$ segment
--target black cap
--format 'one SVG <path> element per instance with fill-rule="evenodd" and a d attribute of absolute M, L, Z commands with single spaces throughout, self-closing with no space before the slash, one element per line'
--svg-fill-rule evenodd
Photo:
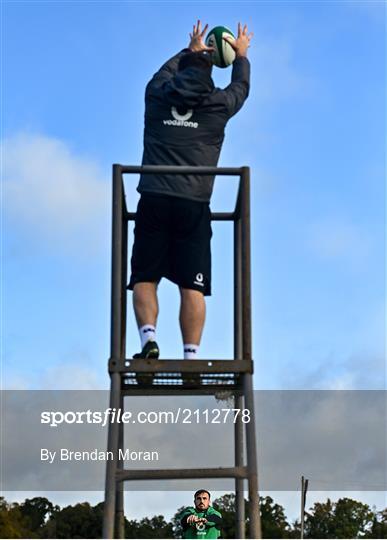
<path fill-rule="evenodd" d="M 212 66 L 212 62 L 210 57 L 208 53 L 198 52 L 192 52 L 192 51 L 183 55 L 180 59 L 178 65 L 178 71 L 181 71 L 189 67 L 194 67 L 202 70 L 206 72 L 211 76 Z"/>

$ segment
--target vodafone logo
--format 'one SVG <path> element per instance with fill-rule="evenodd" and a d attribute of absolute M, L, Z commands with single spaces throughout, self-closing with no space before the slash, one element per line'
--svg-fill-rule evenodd
<path fill-rule="evenodd" d="M 186 113 L 184 115 L 180 115 L 177 110 L 176 107 L 173 106 L 171 110 L 171 113 L 173 117 L 177 120 L 185 121 L 190 119 L 191 118 L 193 113 L 193 109 L 188 109 Z"/>
<path fill-rule="evenodd" d="M 204 277 L 202 273 L 198 273 L 196 276 L 194 283 L 194 284 L 198 285 L 202 287 L 204 287 L 204 282 L 203 284 L 204 278 Z"/>
<path fill-rule="evenodd" d="M 179 114 L 176 107 L 172 106 L 171 110 L 171 114 L 174 119 L 163 120 L 163 124 L 166 125 L 180 127 L 197 128 L 199 123 L 195 122 L 189 121 L 193 114 L 193 109 L 189 109 L 183 114 Z"/>

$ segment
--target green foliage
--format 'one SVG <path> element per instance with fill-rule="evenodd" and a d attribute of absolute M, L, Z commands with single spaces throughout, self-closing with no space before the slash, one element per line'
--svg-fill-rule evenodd
<path fill-rule="evenodd" d="M 271 497 L 260 497 L 260 503 L 261 521 L 263 538 L 289 538 L 290 527 L 286 519 L 283 507 L 275 503 Z M 236 513 L 235 506 L 235 494 L 227 494 L 214 501 L 214 507 L 222 514 L 224 525 L 223 530 L 224 538 L 236 538 L 235 517 Z M 249 503 L 245 500 L 245 521 L 247 525 L 247 536 L 249 531 L 248 508 Z"/>
<path fill-rule="evenodd" d="M 93 506 L 86 502 L 62 508 L 55 506 L 46 498 L 37 497 L 32 499 L 27 499 L 22 503 L 7 503 L 4 498 L 0 498 L 0 538 L 97 538 L 102 536 L 103 502 Z M 324 503 L 315 503 L 306 515 L 305 522 L 305 538 L 387 538 L 387 508 L 379 512 L 370 509 L 368 505 L 347 498 L 343 498 L 334 503 L 329 499 Z M 179 516 L 183 508 L 179 508 L 171 522 L 167 523 L 163 516 L 146 517 L 138 521 L 125 519 L 125 538 L 179 538 L 182 534 Z M 260 503 L 263 538 L 300 538 L 300 525 L 297 520 L 292 526 L 287 522 L 283 507 L 275 503 L 271 497 L 262 497 Z M 222 514 L 224 525 L 222 538 L 235 538 L 235 494 L 227 494 L 214 500 L 213 506 Z M 245 503 L 245 520 L 248 528 L 248 502 Z"/>
<path fill-rule="evenodd" d="M 387 539 L 387 508 L 382 511 L 374 513 L 372 521 L 372 525 L 363 538 Z"/>
<path fill-rule="evenodd" d="M 19 503 L 8 504 L 3 497 L 0 497 L 0 538 L 35 538 L 39 537 L 29 529 L 27 520 L 26 520 L 21 511 Z"/>
<path fill-rule="evenodd" d="M 87 502 L 77 504 L 73 506 L 70 505 L 61 509 L 44 498 L 37 497 L 33 499 L 28 499 L 22 504 L 15 503 L 9 504 L 2 498 L 0 498 L 0 538 L 56 538 L 60 539 L 77 538 L 102 538 L 103 503 L 92 506 Z M 172 524 L 168 524 L 161 515 L 150 518 L 144 518 L 138 522 L 125 519 L 125 530 L 126 538 L 174 538 Z"/>
<path fill-rule="evenodd" d="M 213 507 L 221 513 L 223 522 L 222 533 L 222 538 L 228 539 L 236 537 L 236 526 L 235 521 L 236 517 L 235 504 L 235 494 L 226 494 L 214 500 Z"/>
<path fill-rule="evenodd" d="M 43 527 L 47 517 L 50 517 L 54 512 L 59 510 L 59 507 L 55 507 L 47 498 L 41 497 L 37 497 L 32 499 L 26 499 L 24 503 L 19 506 L 21 513 L 24 518 L 26 523 L 31 531 L 38 531 L 39 528 Z"/>
<path fill-rule="evenodd" d="M 125 534 L 126 538 L 139 538 L 137 539 L 145 538 L 149 539 L 156 538 L 174 538 L 172 524 L 167 523 L 162 515 L 151 518 L 144 518 L 139 521 L 126 521 L 125 528 Z"/>
<path fill-rule="evenodd" d="M 41 537 L 46 538 L 60 538 L 64 539 L 71 538 L 98 538 L 102 536 L 103 502 L 93 507 L 88 502 L 79 503 L 74 506 L 68 506 L 60 510 L 55 511 L 41 532 Z"/>
<path fill-rule="evenodd" d="M 343 498 L 334 503 L 329 499 L 324 503 L 315 503 L 312 512 L 307 513 L 305 523 L 305 538 L 362 538 L 369 530 L 372 526 L 374 514 L 368 505 L 353 500 L 348 498 Z"/>
<path fill-rule="evenodd" d="M 172 519 L 173 538 L 182 538 L 183 530 L 180 520 L 180 515 L 184 509 L 186 507 L 182 506 L 177 510 Z"/>
<path fill-rule="evenodd" d="M 283 507 L 275 503 L 271 497 L 268 496 L 260 499 L 260 506 L 261 518 L 262 534 L 263 538 L 289 538 L 289 535 L 291 528 L 287 521 Z"/>

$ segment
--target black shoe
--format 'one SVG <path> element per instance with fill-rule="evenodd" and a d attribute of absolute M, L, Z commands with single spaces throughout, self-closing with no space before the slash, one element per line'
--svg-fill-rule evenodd
<path fill-rule="evenodd" d="M 144 346 L 141 352 L 133 355 L 133 359 L 158 359 L 159 357 L 159 348 L 156 342 L 157 341 L 148 340 Z"/>
<path fill-rule="evenodd" d="M 159 355 L 159 348 L 156 341 L 148 340 L 144 346 L 141 352 L 133 355 L 133 359 L 158 359 Z M 142 386 L 152 386 L 154 377 L 154 373 L 138 373 L 136 376 L 137 383 Z"/>

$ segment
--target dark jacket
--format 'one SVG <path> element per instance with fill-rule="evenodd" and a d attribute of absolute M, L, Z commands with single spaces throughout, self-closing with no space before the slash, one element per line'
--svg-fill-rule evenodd
<path fill-rule="evenodd" d="M 250 64 L 247 58 L 237 57 L 233 63 L 231 83 L 224 89 L 215 88 L 212 79 L 197 67 L 190 67 L 178 72 L 177 68 L 180 57 L 189 50 L 185 49 L 165 63 L 147 85 L 145 96 L 145 117 L 143 165 L 216 166 L 224 138 L 224 130 L 228 121 L 242 106 L 249 93 Z M 209 202 L 211 196 L 214 180 L 214 176 L 146 174 L 141 176 L 138 188 L 139 193 L 149 192 L 181 197 L 186 199 Z"/>

